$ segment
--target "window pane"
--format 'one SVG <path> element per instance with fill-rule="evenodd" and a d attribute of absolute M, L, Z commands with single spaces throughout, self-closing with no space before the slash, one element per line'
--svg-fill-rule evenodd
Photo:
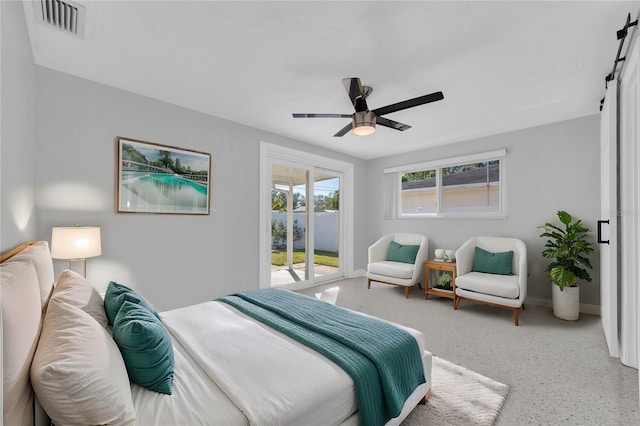
<path fill-rule="evenodd" d="M 272 168 L 272 194 L 271 247 L 272 251 L 271 282 L 272 288 L 280 285 L 289 284 L 307 279 L 308 271 L 306 264 L 307 238 L 305 234 L 307 221 L 306 208 L 307 186 L 309 175 L 308 170 L 274 164 Z"/>
<path fill-rule="evenodd" d="M 314 275 L 316 279 L 328 275 L 336 275 L 339 271 L 340 218 L 340 177 L 334 173 L 317 171 L 315 175 L 314 194 Z"/>
<path fill-rule="evenodd" d="M 401 198 L 401 209 L 400 211 L 402 215 L 419 214 L 432 214 L 437 213 L 436 169 L 406 173 L 402 175 Z"/>
<path fill-rule="evenodd" d="M 500 160 L 475 163 L 442 168 L 442 211 L 459 213 L 470 212 L 498 212 L 500 207 Z"/>

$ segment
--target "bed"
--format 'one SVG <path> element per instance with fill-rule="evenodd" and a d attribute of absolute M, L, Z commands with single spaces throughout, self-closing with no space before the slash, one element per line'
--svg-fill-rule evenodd
<path fill-rule="evenodd" d="M 2 424 L 13 425 L 48 424 L 49 417 L 59 426 L 66 424 L 207 425 L 298 424 L 317 425 L 400 424 L 415 407 L 429 398 L 431 385 L 431 355 L 425 348 L 424 336 L 417 331 L 282 290 L 270 292 L 257 291 L 159 313 L 124 298 L 111 328 L 109 306 L 83 277 L 71 271 L 63 271 L 54 287 L 54 272 L 47 241 L 27 243 L 2 256 L 0 268 L 0 331 L 3 343 Z M 409 348 L 400 356 L 380 355 L 387 358 L 400 357 L 393 368 L 379 368 L 374 379 L 363 379 L 364 375 L 350 370 L 355 356 L 348 351 L 342 358 L 333 358 L 344 342 L 327 343 L 314 337 L 304 344 L 280 324 L 281 316 L 264 310 L 277 305 L 279 299 L 285 304 L 318 304 L 302 316 L 321 322 L 316 315 L 325 309 L 340 309 L 328 315 L 350 315 L 336 322 L 362 321 L 366 329 L 380 328 L 392 343 L 394 335 L 403 336 Z M 170 346 L 171 370 L 170 391 L 150 390 L 143 375 L 142 386 L 130 380 L 136 372 L 120 335 L 129 308 L 146 318 L 159 335 L 166 332 Z M 384 403 L 389 405 L 389 390 L 405 389 L 394 409 L 384 408 L 385 417 L 371 417 L 371 401 L 362 395 L 377 387 L 366 380 L 382 383 Z M 404 372 L 416 368 L 408 358 L 418 359 L 419 378 Z M 152 386 L 165 386 L 170 376 L 166 375 Z M 152 365 L 155 372 L 162 361 Z M 395 368 L 395 376 L 389 374 Z"/>

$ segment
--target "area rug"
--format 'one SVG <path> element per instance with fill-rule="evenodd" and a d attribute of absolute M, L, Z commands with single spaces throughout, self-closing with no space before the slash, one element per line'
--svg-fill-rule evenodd
<path fill-rule="evenodd" d="M 494 425 L 507 395 L 509 387 L 458 365 L 434 356 L 433 360 L 432 381 L 432 394 L 428 401 L 425 405 L 418 405 L 414 411 L 405 419 L 401 426 L 411 426 L 428 425 L 432 426 L 451 425 Z"/>

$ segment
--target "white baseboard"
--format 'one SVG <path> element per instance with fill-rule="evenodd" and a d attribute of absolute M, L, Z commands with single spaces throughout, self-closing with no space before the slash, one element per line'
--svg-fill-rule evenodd
<path fill-rule="evenodd" d="M 552 309 L 552 301 L 551 299 L 539 296 L 528 295 L 525 301 L 525 305 L 528 304 L 540 306 L 547 308 Z M 580 303 L 579 312 L 586 314 L 600 316 L 600 307 L 599 305 Z"/>

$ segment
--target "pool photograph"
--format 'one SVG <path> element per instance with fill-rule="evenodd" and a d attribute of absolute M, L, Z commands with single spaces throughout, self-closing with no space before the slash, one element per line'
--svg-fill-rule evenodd
<path fill-rule="evenodd" d="M 118 137 L 118 172 L 117 195 L 117 212 L 126 212 L 192 214 L 209 214 L 210 194 L 209 178 L 211 167 L 211 154 L 148 142 Z"/>

